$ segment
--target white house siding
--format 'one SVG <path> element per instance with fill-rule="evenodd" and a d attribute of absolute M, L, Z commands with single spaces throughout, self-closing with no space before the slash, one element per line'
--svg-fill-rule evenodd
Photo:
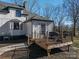
<path fill-rule="evenodd" d="M 9 34 L 9 29 L 10 31 L 9 26 L 10 28 L 9 23 L 8 21 L 10 20 L 8 19 L 3 18 L 5 19 L 1 18 L 0 18 L 0 35 Z"/>
<path fill-rule="evenodd" d="M 25 33 L 21 32 L 24 30 L 14 30 L 10 30 L 10 22 L 9 21 L 13 19 L 17 19 L 21 21 L 21 23 L 26 20 L 26 17 L 16 17 L 16 13 L 15 15 L 16 11 L 15 9 L 11 9 L 10 8 L 9 13 L 5 14 L 0 14 L 0 35 L 8 33 L 11 34 L 11 31 L 12 31 L 13 35 L 23 35 Z"/>
<path fill-rule="evenodd" d="M 28 22 L 24 23 L 24 32 L 26 33 L 26 37 L 27 36 L 32 34 L 32 22 Z"/>
<path fill-rule="evenodd" d="M 48 26 L 48 32 L 52 32 L 53 30 L 53 23 L 50 23 Z"/>
<path fill-rule="evenodd" d="M 23 31 L 27 37 L 27 23 L 23 23 L 22 25 Z"/>
<path fill-rule="evenodd" d="M 32 32 L 30 31 L 32 30 L 33 39 L 34 38 L 41 38 L 42 37 L 41 32 L 41 24 L 45 24 L 45 35 L 46 35 L 50 34 L 47 32 L 52 32 L 53 30 L 53 22 L 49 22 L 41 21 L 32 21 L 32 29 L 28 31 Z"/>
<path fill-rule="evenodd" d="M 39 22 L 34 21 L 32 25 L 33 27 L 33 31 L 32 29 L 33 33 L 33 38 L 40 38 L 40 33 L 41 27 Z"/>
<path fill-rule="evenodd" d="M 8 35 L 9 29 L 9 23 L 7 22 L 4 24 L 1 20 L 0 24 L 3 24 L 4 25 L 0 25 L 0 34 L 2 34 L 2 35 L 7 33 Z M 4 20 L 3 19 L 3 21 L 4 21 Z M 2 22 L 3 23 L 1 23 L 1 22 Z"/>

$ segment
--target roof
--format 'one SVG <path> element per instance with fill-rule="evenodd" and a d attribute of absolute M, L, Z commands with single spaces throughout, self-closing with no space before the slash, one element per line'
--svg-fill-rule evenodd
<path fill-rule="evenodd" d="M 31 18 L 29 15 L 29 19 L 23 22 L 25 23 L 31 21 L 40 21 L 49 22 L 53 22 L 53 20 L 50 20 L 46 17 L 40 16 L 36 14 L 32 14 Z"/>
<path fill-rule="evenodd" d="M 20 6 L 12 3 L 8 3 L 0 1 L 0 15 L 1 13 L 4 14 L 9 13 L 8 9 L 11 8 L 23 10 L 23 7 Z"/>
<path fill-rule="evenodd" d="M 8 10 L 6 9 L 11 8 L 23 10 L 23 8 L 22 7 L 14 6 L 7 6 L 1 9 L 4 10 Z"/>
<path fill-rule="evenodd" d="M 31 12 L 30 11 L 26 11 L 26 12 L 28 15 L 28 20 L 33 19 L 38 19 L 42 20 L 42 19 L 46 20 L 50 19 L 49 18 L 42 16 L 39 15 Z"/>
<path fill-rule="evenodd" d="M 8 22 L 22 22 L 20 20 L 16 19 L 12 19 Z"/>
<path fill-rule="evenodd" d="M 31 20 L 27 20 L 26 22 L 33 21 L 39 21 L 50 22 L 54 22 L 52 20 L 48 20 L 40 19 L 29 19 Z"/>
<path fill-rule="evenodd" d="M 42 16 L 36 14 L 32 19 L 37 19 L 44 20 L 42 19 L 46 20 L 49 20 L 49 18 Z"/>
<path fill-rule="evenodd" d="M 15 8 L 22 9 L 24 8 L 12 3 L 8 3 L 0 1 L 0 9 L 3 9 L 1 10 L 9 8 Z"/>

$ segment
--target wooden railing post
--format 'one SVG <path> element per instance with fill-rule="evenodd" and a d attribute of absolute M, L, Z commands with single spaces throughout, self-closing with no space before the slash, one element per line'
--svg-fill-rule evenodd
<path fill-rule="evenodd" d="M 51 54 L 50 55 L 51 49 L 48 49 L 47 51 L 48 59 L 50 58 Z"/>
<path fill-rule="evenodd" d="M 47 44 L 48 42 L 49 36 L 47 31 L 47 33 Z"/>
<path fill-rule="evenodd" d="M 71 40 L 73 43 L 73 33 L 71 33 Z"/>
<path fill-rule="evenodd" d="M 28 45 L 30 45 L 30 38 L 28 34 Z"/>

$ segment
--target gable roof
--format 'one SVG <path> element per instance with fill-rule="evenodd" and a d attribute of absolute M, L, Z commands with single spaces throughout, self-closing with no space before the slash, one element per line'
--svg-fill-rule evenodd
<path fill-rule="evenodd" d="M 24 8 L 12 3 L 8 3 L 0 1 L 0 9 L 5 10 L 3 9 L 9 8 L 13 8 L 22 9 Z"/>
<path fill-rule="evenodd" d="M 28 16 L 28 20 L 24 21 L 23 23 L 29 22 L 32 21 L 40 21 L 49 22 L 53 22 L 53 20 L 50 20 L 46 17 L 38 15 L 34 13 L 32 14 L 31 12 Z"/>
<path fill-rule="evenodd" d="M 41 19 L 43 20 L 39 19 L 29 19 L 31 20 L 26 20 L 24 23 L 32 21 L 38 21 L 49 22 L 54 22 L 51 20 L 47 20 Z"/>
<path fill-rule="evenodd" d="M 22 10 L 24 8 L 20 6 L 12 3 L 8 3 L 0 1 L 0 14 L 4 14 L 9 13 L 9 8 L 18 9 Z"/>
<path fill-rule="evenodd" d="M 44 16 L 41 16 L 37 14 L 33 13 L 30 12 L 28 16 L 30 17 L 28 17 L 29 21 L 31 19 L 36 19 L 39 20 L 37 19 L 44 20 L 48 20 L 50 19 Z"/>
<path fill-rule="evenodd" d="M 18 6 L 7 6 L 1 9 L 4 10 L 8 10 L 9 8 L 18 9 L 23 10 L 23 8 Z"/>
<path fill-rule="evenodd" d="M 22 22 L 20 20 L 16 19 L 12 19 L 8 22 Z"/>

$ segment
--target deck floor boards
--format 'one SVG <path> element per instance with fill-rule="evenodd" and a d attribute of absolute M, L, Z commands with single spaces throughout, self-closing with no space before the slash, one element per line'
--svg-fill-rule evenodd
<path fill-rule="evenodd" d="M 45 40 L 46 39 L 41 39 L 43 40 L 35 40 L 35 43 L 40 46 L 40 47 L 45 49 L 46 50 L 50 49 L 57 48 L 65 46 L 73 44 L 72 43 L 72 41 L 61 43 L 55 43 L 51 41 L 50 42 Z"/>
<path fill-rule="evenodd" d="M 46 50 L 55 48 L 59 48 L 65 46 L 73 44 L 72 43 L 72 41 L 68 41 L 60 43 L 59 41 L 59 43 L 57 42 L 50 41 L 45 39 L 31 39 L 32 43 L 34 42 L 35 43 L 41 47 L 42 48 Z"/>

